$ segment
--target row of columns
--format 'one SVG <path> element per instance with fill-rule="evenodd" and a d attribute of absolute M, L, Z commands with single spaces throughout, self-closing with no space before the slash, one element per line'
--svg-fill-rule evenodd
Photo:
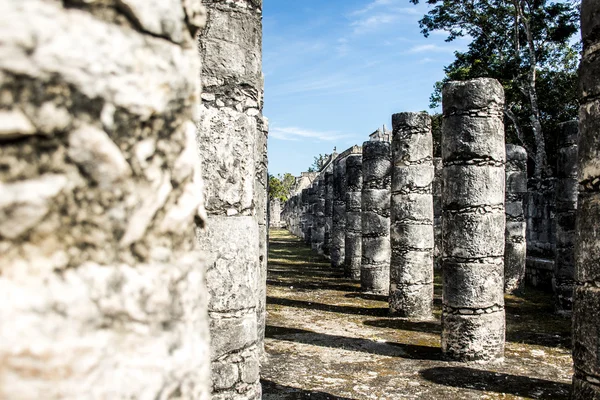
<path fill-rule="evenodd" d="M 399 113 L 392 116 L 393 133 L 391 141 L 368 141 L 363 144 L 361 153 L 338 157 L 333 168 L 332 234 L 330 253 L 332 266 L 343 269 L 348 278 L 360 281 L 363 292 L 388 295 L 390 312 L 397 316 L 416 319 L 432 319 L 434 255 L 436 244 L 434 232 L 435 215 L 441 215 L 441 244 L 438 251 L 443 272 L 443 311 L 442 348 L 447 358 L 464 361 L 489 361 L 502 359 L 504 349 L 504 313 L 505 269 L 508 277 L 507 292 L 520 288 L 525 270 L 525 235 L 522 200 L 526 187 L 526 152 L 519 146 L 505 146 L 503 119 L 504 94 L 500 83 L 490 79 L 477 79 L 466 82 L 450 82 L 443 89 L 442 171 L 436 175 L 430 117 L 425 113 Z M 318 177 L 312 187 L 286 204 L 285 214 L 304 213 L 301 235 L 317 248 L 316 242 L 322 241 L 317 220 L 320 206 L 320 180 Z M 435 187 L 443 189 L 436 203 L 442 209 L 434 213 L 434 192 Z M 507 155 L 510 159 L 510 168 L 506 168 Z M 436 176 L 442 181 L 436 184 Z"/>

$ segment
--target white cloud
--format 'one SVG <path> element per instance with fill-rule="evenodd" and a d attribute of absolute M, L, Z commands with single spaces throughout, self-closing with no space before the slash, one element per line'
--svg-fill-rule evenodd
<path fill-rule="evenodd" d="M 457 50 L 453 45 L 453 47 L 443 46 L 435 44 L 426 44 L 422 45 L 418 45 L 414 46 L 408 50 L 408 53 L 424 53 L 428 52 L 433 53 L 452 53 Z"/>
<path fill-rule="evenodd" d="M 350 15 L 353 16 L 361 15 L 381 6 L 390 5 L 388 4 L 393 4 L 394 0 L 375 0 L 373 1 L 362 8 L 352 12 Z"/>
<path fill-rule="evenodd" d="M 397 20 L 397 16 L 392 14 L 378 14 L 354 21 L 351 25 L 354 27 L 354 34 L 360 34 L 372 31 L 383 25 L 388 24 Z"/>
<path fill-rule="evenodd" d="M 381 26 L 389 24 L 396 21 L 401 18 L 409 16 L 412 17 L 422 15 L 422 10 L 416 6 L 414 7 L 401 7 L 400 5 L 405 3 L 406 0 L 373 0 L 364 7 L 354 11 L 349 14 L 352 20 L 351 25 L 354 29 L 353 33 L 358 35 L 373 31 Z"/>
<path fill-rule="evenodd" d="M 350 135 L 342 134 L 338 132 L 324 131 L 316 131 L 294 127 L 277 127 L 271 126 L 269 133 L 269 137 L 276 139 L 290 141 L 297 141 L 303 139 L 311 139 L 314 141 L 334 141 L 349 137 Z"/>

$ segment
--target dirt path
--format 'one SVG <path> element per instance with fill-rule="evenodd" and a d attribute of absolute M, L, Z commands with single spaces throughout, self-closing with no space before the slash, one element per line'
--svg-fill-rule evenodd
<path fill-rule="evenodd" d="M 284 230 L 270 231 L 266 341 L 268 356 L 262 371 L 263 399 L 530 399 L 568 399 L 572 369 L 570 350 L 570 321 L 552 315 L 552 298 L 547 294 L 530 290 L 522 297 L 506 296 L 507 322 L 506 360 L 500 365 L 469 365 L 442 361 L 440 346 L 440 285 L 436 280 L 436 319 L 432 321 L 411 322 L 387 316 L 387 300 L 381 296 L 362 295 L 357 284 L 341 277 L 341 272 L 332 269 L 328 260 L 313 253 L 299 240 Z"/>

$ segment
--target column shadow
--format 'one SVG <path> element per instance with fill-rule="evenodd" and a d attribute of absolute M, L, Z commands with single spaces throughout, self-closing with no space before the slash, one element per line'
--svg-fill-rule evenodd
<path fill-rule="evenodd" d="M 323 281 L 315 282 L 295 280 L 286 280 L 288 281 L 274 279 L 271 275 L 267 280 L 267 286 L 286 287 L 293 286 L 294 289 L 299 289 L 308 291 L 315 290 L 327 290 L 347 292 L 359 292 L 361 288 L 357 287 L 343 284 L 334 283 L 329 281 Z"/>
<path fill-rule="evenodd" d="M 324 392 L 301 389 L 289 386 L 281 385 L 269 380 L 261 379 L 263 394 L 263 398 L 267 400 L 271 399 L 284 400 L 298 400 L 302 399 L 321 400 L 356 400 L 350 398 L 337 396 Z"/>
<path fill-rule="evenodd" d="M 350 293 L 345 295 L 345 297 L 350 298 L 359 298 L 365 300 L 379 301 L 388 303 L 388 296 L 386 295 L 382 295 L 363 293 Z"/>
<path fill-rule="evenodd" d="M 357 315 L 361 315 L 379 317 L 387 316 L 388 312 L 388 308 L 373 308 L 350 306 L 335 305 L 312 302 L 267 296 L 267 304 L 273 304 L 291 307 L 339 313 Z"/>
<path fill-rule="evenodd" d="M 571 385 L 547 380 L 494 372 L 464 367 L 435 367 L 420 371 L 419 373 L 424 379 L 437 384 L 459 388 L 508 394 L 534 399 L 539 399 L 568 400 L 570 396 Z"/>
<path fill-rule="evenodd" d="M 363 352 L 377 355 L 395 357 L 416 360 L 440 361 L 442 359 L 440 347 L 433 347 L 417 345 L 404 344 L 392 342 L 381 342 L 360 338 L 354 338 L 342 336 L 319 333 L 301 329 L 266 325 L 265 337 L 272 339 L 281 340 L 324 347 Z"/>

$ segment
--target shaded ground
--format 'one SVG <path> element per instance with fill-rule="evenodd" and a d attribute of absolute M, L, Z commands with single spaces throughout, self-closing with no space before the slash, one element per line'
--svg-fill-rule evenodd
<path fill-rule="evenodd" d="M 331 268 L 328 260 L 311 252 L 300 240 L 281 230 L 272 230 L 270 234 L 266 342 L 268 357 L 262 370 L 264 399 L 569 399 L 572 368 L 570 349 L 570 321 L 553 315 L 551 295 L 529 289 L 522 297 L 506 296 L 507 322 L 506 360 L 500 365 L 462 364 L 442 361 L 440 346 L 440 284 L 436 283 L 436 320 L 413 322 L 387 317 L 387 300 L 382 296 L 361 294 L 359 284 L 343 278 L 341 272 Z"/>

